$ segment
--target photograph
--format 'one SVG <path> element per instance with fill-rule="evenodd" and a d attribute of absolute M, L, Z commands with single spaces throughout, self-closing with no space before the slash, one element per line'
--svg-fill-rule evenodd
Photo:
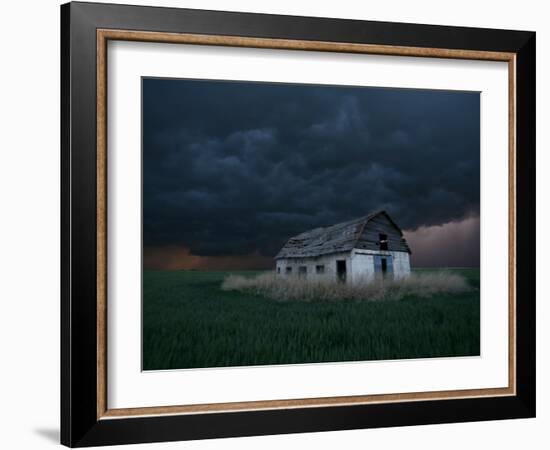
<path fill-rule="evenodd" d="M 143 77 L 141 81 L 142 114 L 142 371 L 326 363 L 480 356 L 480 92 L 382 87 Z"/>

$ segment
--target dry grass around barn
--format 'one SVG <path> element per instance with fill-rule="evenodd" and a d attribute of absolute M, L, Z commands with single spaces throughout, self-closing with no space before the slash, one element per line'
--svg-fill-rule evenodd
<path fill-rule="evenodd" d="M 377 301 L 386 300 L 399 300 L 408 296 L 427 298 L 442 294 L 457 294 L 470 291 L 472 288 L 464 277 L 455 273 L 444 271 L 434 272 L 414 272 L 409 277 L 397 280 L 387 278 L 383 279 L 367 280 L 350 283 L 342 283 L 326 280 L 310 280 L 296 276 L 286 277 L 279 276 L 272 272 L 261 273 L 250 277 L 239 275 L 229 275 L 224 279 L 221 288 L 226 291 L 242 291 L 264 296 L 276 300 L 284 301 L 299 300 L 303 301 L 322 300 L 328 301 L 347 300 Z"/>

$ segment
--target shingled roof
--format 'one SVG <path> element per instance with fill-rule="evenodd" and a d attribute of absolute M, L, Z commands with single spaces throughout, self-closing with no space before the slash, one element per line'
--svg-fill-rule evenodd
<path fill-rule="evenodd" d="M 300 234 L 290 238 L 287 242 L 275 257 L 275 259 L 288 258 L 298 258 L 315 257 L 328 254 L 350 251 L 356 247 L 369 221 L 379 215 L 384 214 L 395 227 L 402 237 L 402 232 L 400 229 L 386 212 L 382 210 L 345 222 L 322 228 L 317 228 Z M 403 237 L 402 240 L 407 251 L 410 251 Z"/>

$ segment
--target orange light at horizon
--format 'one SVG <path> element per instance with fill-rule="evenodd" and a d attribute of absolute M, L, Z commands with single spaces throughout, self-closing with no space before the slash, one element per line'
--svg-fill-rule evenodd
<path fill-rule="evenodd" d="M 166 246 L 152 247 L 145 247 L 143 251 L 143 267 L 147 270 L 260 270 L 274 267 L 274 262 L 273 258 L 261 255 L 257 251 L 253 253 L 245 255 L 233 255 L 207 256 L 193 255 L 186 246 L 170 245 Z"/>

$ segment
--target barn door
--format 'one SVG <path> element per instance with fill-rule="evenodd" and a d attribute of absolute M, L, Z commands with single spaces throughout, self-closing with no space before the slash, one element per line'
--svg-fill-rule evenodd
<path fill-rule="evenodd" d="M 393 277 L 393 257 L 389 255 L 379 256 L 381 255 L 374 255 L 374 267 L 375 275 L 383 277 L 389 276 Z"/>
<path fill-rule="evenodd" d="M 381 276 L 382 273 L 381 258 L 382 257 L 374 255 L 374 271 L 376 276 Z"/>
<path fill-rule="evenodd" d="M 385 275 L 391 278 L 393 278 L 393 257 L 391 256 L 387 256 L 386 259 L 386 270 Z"/>
<path fill-rule="evenodd" d="M 338 260 L 336 261 L 337 265 L 337 275 L 338 281 L 342 282 L 346 282 L 346 261 L 344 260 Z"/>

